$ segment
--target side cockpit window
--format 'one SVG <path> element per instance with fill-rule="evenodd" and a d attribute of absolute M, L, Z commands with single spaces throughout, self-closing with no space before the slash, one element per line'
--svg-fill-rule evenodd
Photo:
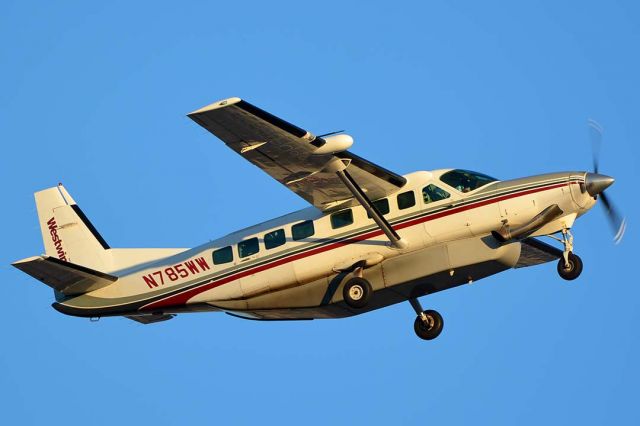
<path fill-rule="evenodd" d="M 427 204 L 449 198 L 450 194 L 444 190 L 432 184 L 425 186 L 422 191 L 424 203 Z"/>

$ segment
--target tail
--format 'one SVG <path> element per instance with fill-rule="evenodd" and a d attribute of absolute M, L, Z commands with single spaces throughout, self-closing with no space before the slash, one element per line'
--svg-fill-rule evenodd
<path fill-rule="evenodd" d="M 68 262 L 101 271 L 110 269 L 110 256 L 108 252 L 110 247 L 98 232 L 63 186 L 59 184 L 58 186 L 34 193 L 46 255 Z"/>
<path fill-rule="evenodd" d="M 46 255 L 27 258 L 13 263 L 15 267 L 48 285 L 66 297 L 87 293 L 107 286 L 118 280 L 127 268 L 136 267 L 183 252 L 186 249 L 123 248 L 111 249 L 63 186 L 59 186 L 36 192 L 35 199 Z"/>
<path fill-rule="evenodd" d="M 168 257 L 184 251 L 184 248 L 111 248 L 82 211 L 64 187 L 60 183 L 58 186 L 40 191 L 35 193 L 35 199 L 46 255 L 64 261 L 102 272 L 116 273 L 127 268 Z"/>

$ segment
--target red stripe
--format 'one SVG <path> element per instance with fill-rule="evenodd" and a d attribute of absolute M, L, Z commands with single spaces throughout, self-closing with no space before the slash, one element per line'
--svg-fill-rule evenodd
<path fill-rule="evenodd" d="M 201 293 L 249 275 L 257 273 L 288 263 L 328 251 L 360 241 L 367 240 L 384 234 L 381 230 L 375 230 L 353 238 L 330 244 L 297 254 L 266 264 L 205 284 L 199 286 L 161 300 L 143 306 L 140 310 L 150 310 L 172 306 L 177 306 L 184 305 L 190 299 Z M 443 211 L 429 216 L 418 218 L 393 226 L 396 230 L 414 226 L 418 224 L 487 205 L 509 199 L 570 185 L 571 183 L 578 184 L 578 182 L 569 182 L 533 189 L 473 203 Z"/>

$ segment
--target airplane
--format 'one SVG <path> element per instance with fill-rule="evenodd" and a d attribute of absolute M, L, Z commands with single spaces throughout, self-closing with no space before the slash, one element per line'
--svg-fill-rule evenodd
<path fill-rule="evenodd" d="M 196 312 L 223 312 L 240 318 L 258 320 L 303 320 L 350 317 L 408 300 L 415 313 L 414 330 L 419 339 L 432 340 L 443 331 L 444 319 L 435 309 L 424 310 L 418 298 L 514 269 L 556 261 L 559 277 L 572 281 L 582 273 L 583 263 L 575 253 L 571 229 L 575 221 L 601 200 L 619 242 L 627 225 L 604 192 L 615 180 L 598 172 L 597 160 L 592 171 L 565 171 L 502 181 L 487 175 L 463 169 L 443 169 L 398 175 L 349 151 L 354 138 L 341 132 L 317 136 L 238 98 L 228 98 L 199 109 L 187 115 L 244 158 L 308 202 L 309 207 L 226 235 L 194 248 L 111 248 L 62 184 L 34 193 L 46 254 L 17 261 L 12 265 L 54 289 L 54 309 L 66 315 L 93 318 L 120 316 L 145 324 L 170 320 L 178 314 Z M 535 237 L 548 236 L 562 243 L 560 249 Z"/>

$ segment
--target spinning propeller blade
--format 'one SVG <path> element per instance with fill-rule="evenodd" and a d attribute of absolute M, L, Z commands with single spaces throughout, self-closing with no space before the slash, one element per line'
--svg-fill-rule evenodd
<path fill-rule="evenodd" d="M 588 122 L 590 137 L 592 143 L 593 167 L 595 175 L 588 173 L 586 179 L 588 183 L 590 178 L 595 182 L 600 180 L 599 184 L 602 185 L 602 189 L 598 188 L 595 193 L 591 195 L 600 197 L 608 220 L 612 228 L 614 235 L 614 241 L 616 245 L 621 241 L 626 229 L 626 220 L 614 206 L 611 201 L 606 195 L 604 191 L 613 181 L 612 177 L 610 182 L 604 183 L 606 176 L 598 174 L 600 151 L 602 143 L 603 133 L 603 129 L 601 125 L 593 119 L 589 119 Z"/>
<path fill-rule="evenodd" d="M 614 207 L 604 192 L 600 194 L 600 195 L 603 206 L 605 208 L 606 214 L 614 233 L 614 241 L 617 245 L 622 239 L 626 230 L 626 220 Z"/>
<path fill-rule="evenodd" d="M 592 119 L 588 119 L 589 133 L 592 145 L 593 167 L 594 172 L 598 174 L 599 166 L 599 158 L 603 135 L 603 128 L 599 123 Z"/>

